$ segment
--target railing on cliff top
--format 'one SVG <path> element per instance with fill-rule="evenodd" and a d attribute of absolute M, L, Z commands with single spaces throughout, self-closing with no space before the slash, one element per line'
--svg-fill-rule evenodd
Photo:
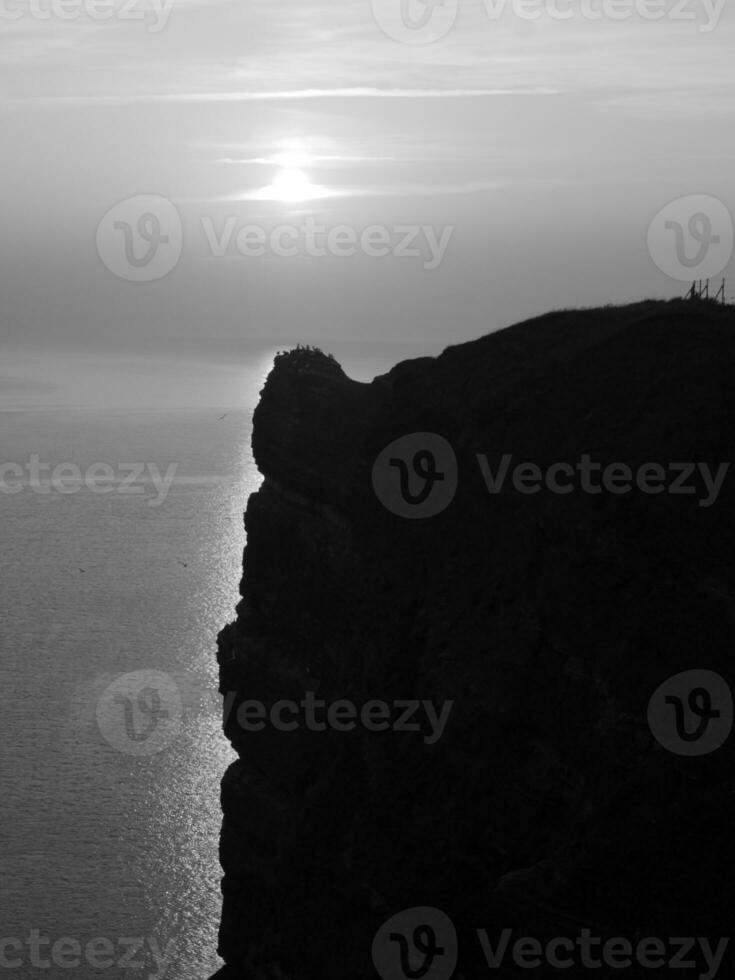
<path fill-rule="evenodd" d="M 716 294 L 712 295 L 710 287 L 710 279 L 694 281 L 684 298 L 690 300 L 708 300 L 725 305 L 731 305 L 731 301 L 726 297 L 726 279 L 723 278 L 722 283 Z"/>

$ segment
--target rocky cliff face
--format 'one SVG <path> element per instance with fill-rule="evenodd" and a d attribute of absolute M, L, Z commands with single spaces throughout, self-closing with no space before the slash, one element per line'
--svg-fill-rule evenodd
<path fill-rule="evenodd" d="M 359 979 L 377 976 L 370 956 L 373 936 L 385 920 L 406 907 L 435 906 L 451 916 L 459 936 L 458 976 L 488 976 L 475 929 L 539 937 L 574 936 L 585 926 L 603 936 L 728 936 L 735 892 L 730 867 L 734 787 L 732 738 L 715 751 L 681 755 L 696 738 L 669 751 L 650 729 L 648 703 L 658 687 L 681 671 L 706 670 L 730 679 L 735 636 L 734 473 L 726 473 L 715 497 L 700 469 L 685 479 L 671 464 L 708 464 L 710 474 L 732 459 L 735 436 L 735 317 L 732 310 L 703 303 L 648 303 L 626 308 L 554 314 L 397 367 L 368 385 L 353 382 L 331 358 L 304 350 L 277 358 L 254 416 L 253 449 L 265 482 L 246 507 L 247 544 L 237 620 L 220 635 L 219 658 L 226 732 L 240 756 L 222 779 L 224 903 L 219 945 L 230 978 Z M 450 460 L 434 457 L 452 486 L 441 512 L 417 520 L 395 513 L 376 495 L 373 466 L 387 445 L 412 433 L 437 433 L 452 447 L 458 470 L 454 489 Z M 623 492 L 624 471 L 598 491 L 580 486 L 580 471 L 556 470 L 557 482 L 530 493 L 535 471 L 513 484 L 513 467 L 530 461 L 544 474 L 556 463 L 578 464 L 586 455 L 594 463 L 627 465 L 635 477 L 631 492 Z M 407 722 L 420 730 L 396 730 L 400 703 L 415 700 L 451 711 L 441 732 L 422 707 Z M 307 699 L 347 703 L 318 731 L 309 721 Z M 702 691 L 690 703 L 682 692 L 686 733 L 696 730 Z M 485 477 L 499 473 L 504 453 L 513 456 L 502 489 L 490 494 Z M 388 730 L 381 706 L 349 728 L 351 704 L 358 713 L 371 701 L 389 706 Z M 728 725 L 721 689 L 712 695 L 722 717 L 701 724 Z M 659 713 L 659 734 L 676 707 L 670 700 Z M 424 473 L 427 457 L 408 457 L 406 465 Z M 644 475 L 641 488 L 634 475 L 652 463 L 664 468 Z M 420 497 L 421 473 L 412 473 L 409 491 Z M 252 701 L 279 712 L 275 725 Z M 401 467 L 388 453 L 387 470 L 398 479 Z M 694 492 L 670 492 L 675 478 Z M 515 976 L 512 964 L 495 975 Z"/>

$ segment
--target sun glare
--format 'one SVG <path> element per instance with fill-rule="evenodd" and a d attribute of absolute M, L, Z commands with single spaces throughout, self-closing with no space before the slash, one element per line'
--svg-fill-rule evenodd
<path fill-rule="evenodd" d="M 297 167 L 281 167 L 275 175 L 272 183 L 249 195 L 250 199 L 282 202 L 287 203 L 297 203 L 315 200 L 321 198 L 332 196 L 328 187 L 313 183 L 305 171 Z"/>
<path fill-rule="evenodd" d="M 243 199 L 289 203 L 300 203 L 338 196 L 335 189 L 312 181 L 310 173 L 322 158 L 311 151 L 307 144 L 300 140 L 281 140 L 274 152 L 254 161 L 260 164 L 267 164 L 275 168 L 271 183 L 246 193 Z"/>
<path fill-rule="evenodd" d="M 317 190 L 305 172 L 297 168 L 290 167 L 281 169 L 268 189 L 276 200 L 287 202 L 298 202 L 310 199 Z"/>

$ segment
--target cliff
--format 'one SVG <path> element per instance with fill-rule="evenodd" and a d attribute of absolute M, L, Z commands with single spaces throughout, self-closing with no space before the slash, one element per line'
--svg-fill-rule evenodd
<path fill-rule="evenodd" d="M 335 361 L 317 352 L 299 351 L 277 358 L 254 416 L 253 451 L 265 482 L 246 504 L 247 543 L 237 620 L 220 633 L 218 656 L 227 735 L 240 756 L 222 779 L 223 910 L 219 947 L 227 978 L 318 980 L 375 978 L 370 946 L 383 921 L 407 907 L 437 907 L 451 917 L 459 937 L 458 977 L 488 977 L 475 929 L 539 937 L 574 936 L 587 927 L 603 936 L 728 936 L 735 891 L 730 865 L 735 782 L 732 739 L 711 751 L 683 738 L 672 752 L 651 729 L 668 723 L 666 709 L 649 719 L 651 695 L 670 677 L 693 669 L 731 677 L 735 630 L 735 473 L 725 473 L 715 494 L 710 479 L 732 456 L 735 439 L 735 312 L 711 303 L 647 303 L 621 308 L 555 313 L 399 366 L 367 385 L 350 380 Z M 433 458 L 444 496 L 427 517 L 396 512 L 401 446 L 382 453 L 393 442 L 412 433 L 438 433 L 432 456 L 420 455 L 422 439 L 407 442 L 408 490 L 417 501 Z M 318 731 L 308 724 L 308 708 L 277 707 L 279 723 L 258 714 L 285 700 L 300 706 L 309 692 L 327 705 L 388 704 L 389 730 L 359 721 L 348 731 L 349 706 Z M 419 731 L 396 729 L 397 703 L 413 700 L 451 710 L 440 733 L 427 708 L 415 711 Z M 626 493 L 624 469 L 609 477 L 581 472 L 597 464 L 626 466 L 634 476 Z M 511 456 L 504 484 L 489 492 L 505 456 Z M 723 711 L 713 725 L 728 726 L 722 691 L 713 694 Z M 513 474 L 522 462 L 537 466 L 524 475 Z M 511 964 L 494 975 L 516 977 Z M 671 465 L 690 463 L 691 475 Z"/>

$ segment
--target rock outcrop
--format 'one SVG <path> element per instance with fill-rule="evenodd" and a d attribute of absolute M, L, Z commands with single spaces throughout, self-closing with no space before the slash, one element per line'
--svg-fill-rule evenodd
<path fill-rule="evenodd" d="M 229 978 L 315 980 L 375 978 L 370 945 L 381 923 L 404 908 L 430 905 L 450 915 L 459 935 L 458 977 L 488 977 L 475 929 L 538 937 L 575 936 L 585 927 L 604 937 L 728 936 L 735 904 L 731 841 L 735 796 L 732 738 L 711 753 L 688 757 L 666 750 L 648 726 L 648 701 L 662 682 L 685 670 L 708 670 L 731 680 L 735 634 L 735 471 L 727 473 L 714 500 L 699 469 L 687 481 L 694 493 L 672 493 L 673 463 L 707 464 L 714 474 L 735 449 L 735 312 L 709 303 L 648 303 L 622 308 L 555 313 L 447 350 L 440 356 L 405 362 L 367 385 L 350 380 L 333 359 L 309 350 L 278 356 L 254 416 L 253 450 L 265 482 L 246 507 L 247 546 L 237 619 L 219 637 L 219 660 L 226 733 L 240 756 L 222 779 L 224 899 L 219 948 Z M 447 439 L 457 459 L 457 490 L 441 513 L 415 521 L 391 512 L 373 490 L 373 465 L 386 446 L 407 434 L 429 432 Z M 260 717 L 248 701 L 302 703 L 309 692 L 327 704 L 420 701 L 452 710 L 439 739 L 421 710 L 419 731 L 374 731 L 362 724 L 314 730 L 286 708 L 280 717 L 298 728 L 248 731 L 244 720 Z M 571 492 L 523 492 L 510 481 L 516 464 L 576 464 L 587 455 L 595 464 L 662 465 L 665 489 L 585 491 L 577 482 Z M 497 474 L 504 453 L 513 459 L 502 490 L 490 494 L 477 455 Z M 511 964 L 494 975 L 516 976 Z"/>

